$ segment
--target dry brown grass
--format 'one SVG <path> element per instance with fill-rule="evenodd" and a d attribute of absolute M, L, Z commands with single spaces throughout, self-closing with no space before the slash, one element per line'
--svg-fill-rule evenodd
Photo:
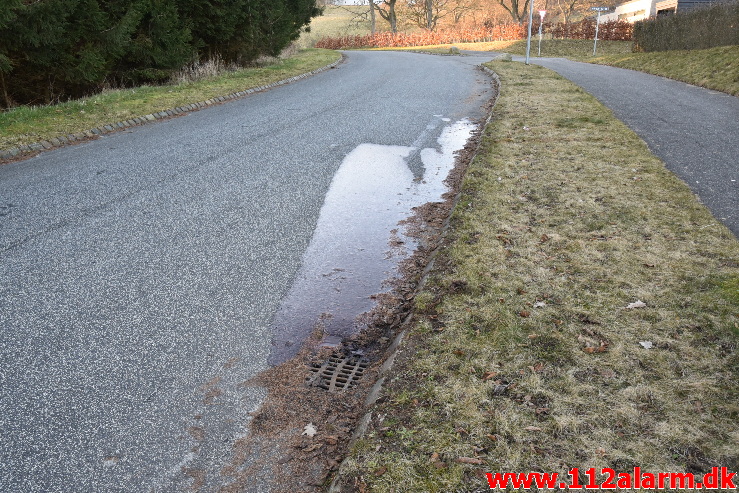
<path fill-rule="evenodd" d="M 440 256 L 423 292 L 417 296 L 417 318 L 401 349 L 392 378 L 372 411 L 371 425 L 342 469 L 343 491 L 472 491 L 488 489 L 483 472 L 565 472 L 572 467 L 611 467 L 621 473 L 640 465 L 644 470 L 707 473 L 713 465 L 739 469 L 739 410 L 737 340 L 739 333 L 739 243 L 651 153 L 640 139 L 584 91 L 542 67 L 499 62 L 490 65 L 502 76 L 502 93 L 479 155 L 468 169 L 462 196 L 453 216 L 449 243 Z M 481 460 L 479 465 L 458 463 L 461 456 Z M 639 299 L 646 307 L 626 308 Z M 652 342 L 648 350 L 640 342 Z"/>
<path fill-rule="evenodd" d="M 370 33 L 371 29 L 371 23 L 369 19 L 368 6 L 348 6 L 326 5 L 322 16 L 317 17 L 311 20 L 309 31 L 302 33 L 296 44 L 302 49 L 314 47 L 317 41 L 324 37 L 335 37 L 355 35 L 365 35 Z M 378 29 L 380 23 L 383 22 L 378 15 Z"/>
<path fill-rule="evenodd" d="M 590 60 L 592 62 L 641 71 L 674 79 L 727 93 L 739 97 L 739 46 L 735 45 L 700 50 L 618 54 L 610 54 Z"/>

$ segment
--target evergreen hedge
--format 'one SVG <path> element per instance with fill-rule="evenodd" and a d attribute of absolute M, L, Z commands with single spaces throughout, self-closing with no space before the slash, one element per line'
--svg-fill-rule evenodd
<path fill-rule="evenodd" d="M 635 51 L 649 52 L 658 51 L 705 49 L 720 46 L 739 45 L 739 2 L 735 1 L 730 3 L 718 3 L 702 8 L 653 18 L 635 23 L 633 35 L 635 44 Z"/>
<path fill-rule="evenodd" d="M 39 104 L 82 96 L 97 91 L 106 83 L 126 86 L 165 81 L 172 73 L 188 63 L 217 56 L 229 63 L 244 65 L 263 55 L 277 56 L 320 11 L 313 0 L 1 0 L 0 5 L 0 106 L 5 108 L 20 104 Z"/>

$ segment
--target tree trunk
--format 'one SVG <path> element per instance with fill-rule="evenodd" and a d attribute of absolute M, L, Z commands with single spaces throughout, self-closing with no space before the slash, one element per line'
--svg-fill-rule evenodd
<path fill-rule="evenodd" d="M 5 108 L 9 110 L 11 106 L 11 102 L 9 96 L 7 92 L 7 87 L 5 81 L 4 74 L 1 70 L 0 73 L 0 87 L 2 88 L 2 92 L 5 103 Z"/>
<path fill-rule="evenodd" d="M 376 7 L 374 1 L 375 0 L 369 0 L 370 11 L 371 29 L 371 34 L 375 35 L 376 31 L 376 15 L 375 11 Z"/>
<path fill-rule="evenodd" d="M 397 33 L 397 17 L 395 9 L 395 5 L 397 0 L 388 0 L 389 10 L 388 15 L 392 33 Z"/>
<path fill-rule="evenodd" d="M 432 30 L 433 30 L 433 0 L 425 0 L 426 20 L 426 25 L 427 29 Z"/>

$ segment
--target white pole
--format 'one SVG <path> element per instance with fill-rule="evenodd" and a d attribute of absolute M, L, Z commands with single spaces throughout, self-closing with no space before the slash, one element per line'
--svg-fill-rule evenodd
<path fill-rule="evenodd" d="M 529 64 L 530 52 L 531 37 L 532 25 L 533 16 L 534 0 L 529 0 L 530 2 L 529 16 L 528 27 L 528 32 L 526 50 L 526 55 L 525 64 L 527 65 Z"/>
<path fill-rule="evenodd" d="M 543 11 L 539 11 L 540 17 L 539 34 L 538 53 L 538 57 L 542 56 L 541 55 L 542 30 L 542 27 L 546 11 L 541 10 Z"/>
<path fill-rule="evenodd" d="M 596 56 L 597 43 L 598 39 L 599 21 L 600 15 L 601 13 L 599 9 L 597 16 L 596 25 L 595 38 L 594 43 L 593 56 Z"/>

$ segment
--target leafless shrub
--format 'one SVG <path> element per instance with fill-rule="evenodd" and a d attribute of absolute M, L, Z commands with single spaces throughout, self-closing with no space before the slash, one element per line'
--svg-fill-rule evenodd
<path fill-rule="evenodd" d="M 170 83 L 175 85 L 180 84 L 196 82 L 217 76 L 225 72 L 233 71 L 237 68 L 232 64 L 226 64 L 220 56 L 219 54 L 205 61 L 196 61 L 184 67 L 170 76 Z"/>

